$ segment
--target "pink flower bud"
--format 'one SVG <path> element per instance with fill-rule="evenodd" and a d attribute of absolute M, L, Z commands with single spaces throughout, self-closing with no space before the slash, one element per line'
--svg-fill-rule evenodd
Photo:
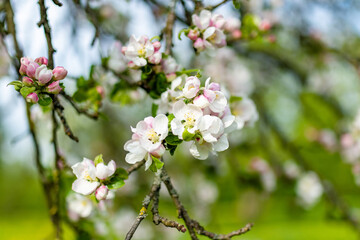
<path fill-rule="evenodd" d="M 98 188 L 97 189 L 95 193 L 95 195 L 96 199 L 100 201 L 101 200 L 105 200 L 108 194 L 108 188 L 104 185 L 103 185 Z"/>
<path fill-rule="evenodd" d="M 268 37 L 267 35 L 267 40 L 271 43 L 277 42 L 276 41 L 276 36 L 274 35 L 269 35 Z"/>
<path fill-rule="evenodd" d="M 171 82 L 172 81 L 176 78 L 176 73 L 170 73 L 166 75 L 167 81 Z"/>
<path fill-rule="evenodd" d="M 199 36 L 199 32 L 198 31 L 194 29 L 190 29 L 190 30 L 187 36 L 193 41 L 195 41 L 198 37 Z"/>
<path fill-rule="evenodd" d="M 54 94 L 58 94 L 62 91 L 62 87 L 59 85 L 59 81 L 56 81 L 52 83 L 47 87 L 47 92 L 50 93 Z"/>
<path fill-rule="evenodd" d="M 26 101 L 30 103 L 37 103 L 39 99 L 37 94 L 34 92 L 29 94 L 28 94 L 26 98 Z"/>
<path fill-rule="evenodd" d="M 35 77 L 36 71 L 38 67 L 39 69 L 39 65 L 36 63 L 31 61 L 28 65 L 26 69 L 26 73 L 28 77 L 33 78 Z"/>
<path fill-rule="evenodd" d="M 59 66 L 55 68 L 54 68 L 52 72 L 53 76 L 54 74 L 54 79 L 56 80 L 60 80 L 64 79 L 67 75 L 68 72 L 67 71 L 64 67 Z"/>
<path fill-rule="evenodd" d="M 129 62 L 128 63 L 128 67 L 131 68 L 136 68 L 136 64 L 132 61 L 131 61 Z"/>
<path fill-rule="evenodd" d="M 241 38 L 242 34 L 243 33 L 239 30 L 235 30 L 232 32 L 232 36 L 234 39 L 238 39 Z"/>
<path fill-rule="evenodd" d="M 211 84 L 210 82 L 208 89 L 212 90 L 213 91 L 220 91 L 220 84 L 218 83 L 212 82 Z"/>
<path fill-rule="evenodd" d="M 193 45 L 195 49 L 196 47 L 197 51 L 203 51 L 205 48 L 204 41 L 200 38 L 199 38 L 194 42 L 194 45 Z"/>
<path fill-rule="evenodd" d="M 28 77 L 23 77 L 22 82 L 23 82 L 25 86 L 30 86 L 35 82 L 33 80 Z"/>
<path fill-rule="evenodd" d="M 45 85 L 46 84 L 52 79 L 53 75 L 51 71 L 52 70 L 47 69 L 47 66 L 45 65 L 40 65 L 36 70 L 35 76 L 41 86 Z"/>
<path fill-rule="evenodd" d="M 265 31 L 269 30 L 271 27 L 271 23 L 267 20 L 263 20 L 260 25 L 259 28 L 260 30 Z"/>
<path fill-rule="evenodd" d="M 124 56 L 127 49 L 126 45 L 125 47 L 124 45 L 121 49 L 122 54 L 124 54 Z"/>
<path fill-rule="evenodd" d="M 19 71 L 19 73 L 23 75 L 26 74 L 27 67 L 29 64 L 31 60 L 31 59 L 26 57 L 22 57 L 20 60 L 21 64 Z"/>
<path fill-rule="evenodd" d="M 156 52 L 148 58 L 148 61 L 153 64 L 158 64 L 160 63 L 162 58 L 162 54 L 161 53 L 157 51 L 158 52 Z"/>
<path fill-rule="evenodd" d="M 47 67 L 48 63 L 48 59 L 44 57 L 38 57 L 40 58 L 36 58 L 35 61 L 37 63 L 40 65 L 46 65 Z"/>
<path fill-rule="evenodd" d="M 157 41 L 153 43 L 152 44 L 154 48 L 154 51 L 158 51 L 161 47 L 161 43 L 158 41 Z"/>
<path fill-rule="evenodd" d="M 105 92 L 103 87 L 101 86 L 96 86 L 96 91 L 100 94 L 101 98 L 104 98 L 105 96 Z"/>

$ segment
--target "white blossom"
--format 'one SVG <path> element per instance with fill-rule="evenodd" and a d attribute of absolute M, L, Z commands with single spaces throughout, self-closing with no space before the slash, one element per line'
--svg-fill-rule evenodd
<path fill-rule="evenodd" d="M 302 204 L 306 207 L 310 207 L 316 203 L 320 198 L 323 192 L 323 187 L 316 173 L 312 172 L 308 172 L 303 175 L 300 178 L 297 183 L 296 189 L 297 195 L 298 195 L 300 199 Z"/>

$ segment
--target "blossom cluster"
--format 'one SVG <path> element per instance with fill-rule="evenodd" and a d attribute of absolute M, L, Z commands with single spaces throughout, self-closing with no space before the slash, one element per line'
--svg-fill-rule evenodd
<path fill-rule="evenodd" d="M 149 63 L 155 65 L 160 63 L 162 59 L 162 53 L 159 51 L 161 47 L 161 43 L 158 41 L 152 42 L 148 37 L 144 35 L 138 38 L 133 35 L 129 38 L 129 42 L 127 46 L 122 47 L 122 53 L 129 59 L 128 66 L 131 68 L 137 68 L 145 66 Z"/>
<path fill-rule="evenodd" d="M 109 184 L 116 170 L 116 164 L 112 159 L 106 166 L 103 162 L 101 155 L 99 155 L 95 160 L 95 162 L 86 158 L 84 158 L 82 162 L 77 163 L 72 166 L 73 172 L 77 178 L 73 183 L 72 186 L 73 191 L 85 195 L 89 195 L 95 192 L 95 196 L 98 201 L 106 199 L 109 192 Z"/>
<path fill-rule="evenodd" d="M 126 156 L 126 161 L 131 164 L 146 159 L 146 170 L 154 163 L 161 167 L 162 163 L 158 159 L 164 154 L 165 150 L 174 151 L 179 144 L 184 141 L 190 142 L 190 152 L 195 158 L 202 159 L 206 159 L 210 152 L 218 152 L 226 150 L 229 146 L 227 134 L 231 126 L 235 126 L 235 116 L 232 115 L 228 106 L 228 101 L 221 89 L 219 83 L 210 82 L 210 78 L 206 79 L 205 86 L 201 86 L 201 81 L 195 76 L 180 76 L 173 81 L 171 88 L 162 94 L 159 104 L 158 116 L 154 117 L 148 117 L 138 123 L 135 128 L 131 128 L 133 133 L 132 139 L 125 143 L 124 149 L 129 152 Z"/>
<path fill-rule="evenodd" d="M 241 37 L 240 24 L 241 26 L 240 20 L 236 18 L 232 18 L 227 20 L 220 14 L 213 14 L 207 10 L 202 10 L 199 15 L 193 14 L 192 17 L 192 22 L 193 26 L 184 31 L 187 35 L 193 42 L 193 47 L 199 52 L 204 50 L 207 48 L 220 48 L 226 46 L 226 37 L 225 33 L 230 33 L 232 37 L 237 39 Z"/>
<path fill-rule="evenodd" d="M 56 94 L 60 93 L 63 89 L 62 84 L 60 84 L 60 80 L 64 79 L 67 75 L 67 70 L 60 66 L 56 67 L 53 69 L 48 69 L 48 59 L 44 57 L 40 57 L 33 60 L 28 57 L 21 57 L 21 65 L 19 71 L 19 73 L 23 76 L 22 81 L 22 85 L 17 85 L 18 89 L 24 96 L 28 102 L 35 103 L 39 102 L 39 95 L 42 93 Z"/>

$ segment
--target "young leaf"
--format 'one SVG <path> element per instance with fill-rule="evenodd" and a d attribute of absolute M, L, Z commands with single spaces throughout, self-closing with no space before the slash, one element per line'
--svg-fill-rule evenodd
<path fill-rule="evenodd" d="M 193 139 L 195 135 L 195 134 L 188 132 L 188 131 L 186 128 L 183 133 L 183 137 L 182 135 L 184 141 L 188 141 L 193 140 Z"/>
<path fill-rule="evenodd" d="M 123 179 L 115 177 L 113 177 L 107 185 L 108 188 L 111 189 L 116 189 L 120 188 L 125 185 L 125 183 Z"/>
<path fill-rule="evenodd" d="M 40 95 L 38 103 L 39 103 L 39 105 L 43 106 L 47 106 L 51 104 L 52 103 L 52 99 L 53 98 L 42 95 Z"/>
<path fill-rule="evenodd" d="M 102 154 L 98 154 L 100 155 L 96 156 L 94 162 L 95 166 L 100 163 L 103 163 L 104 162 L 102 156 Z"/>
<path fill-rule="evenodd" d="M 124 180 L 128 179 L 128 175 L 127 171 L 123 168 L 117 168 L 114 174 L 114 177 L 120 178 Z"/>
<path fill-rule="evenodd" d="M 153 161 L 153 165 L 154 163 L 157 169 L 161 169 L 163 167 L 164 163 L 157 158 L 152 155 L 151 156 Z"/>
<path fill-rule="evenodd" d="M 244 98 L 240 96 L 231 96 L 229 100 L 230 103 L 236 102 L 239 101 L 240 101 Z"/>
<path fill-rule="evenodd" d="M 174 135 L 171 133 L 169 133 L 167 137 L 165 139 L 166 142 L 171 145 L 176 145 L 174 146 L 181 144 L 183 140 L 179 139 L 178 136 Z"/>
<path fill-rule="evenodd" d="M 36 88 L 34 87 L 22 87 L 20 91 L 21 95 L 25 98 L 31 93 L 34 92 Z"/>
<path fill-rule="evenodd" d="M 22 86 L 23 85 L 21 81 L 13 81 L 8 84 L 7 85 L 7 86 L 11 85 L 18 86 Z"/>

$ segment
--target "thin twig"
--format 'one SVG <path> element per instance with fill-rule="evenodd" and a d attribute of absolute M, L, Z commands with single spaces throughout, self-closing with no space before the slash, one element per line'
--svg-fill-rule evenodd
<path fill-rule="evenodd" d="M 161 180 L 159 175 L 157 175 L 154 177 L 154 181 L 152 185 L 151 189 L 149 193 L 144 199 L 142 205 L 142 207 L 138 216 L 133 224 L 130 229 L 126 236 L 125 240 L 129 240 L 132 239 L 133 236 L 138 227 L 142 221 L 147 215 L 147 210 L 150 204 L 150 203 L 154 196 L 156 192 L 158 192 L 160 189 Z"/>
<path fill-rule="evenodd" d="M 194 228 L 192 220 L 189 216 L 186 210 L 182 204 L 179 198 L 179 196 L 171 181 L 171 180 L 164 167 L 163 166 L 162 172 L 162 176 L 161 178 L 165 185 L 176 207 L 178 211 L 178 216 L 183 219 L 188 230 L 191 238 L 193 240 L 198 240 L 198 239 L 194 230 Z"/>
<path fill-rule="evenodd" d="M 52 0 L 54 4 L 60 7 L 63 5 L 60 1 L 56 0 Z"/>
<path fill-rule="evenodd" d="M 62 96 L 69 102 L 76 111 L 78 114 L 82 114 L 87 116 L 88 117 L 97 120 L 99 116 L 98 113 L 91 113 L 86 109 L 82 109 L 77 106 L 71 96 L 70 96 L 63 91 L 59 94 Z"/>
<path fill-rule="evenodd" d="M 180 232 L 185 233 L 186 231 L 186 230 L 185 226 L 177 222 L 161 216 L 159 214 L 159 209 L 158 211 L 159 203 L 159 191 L 156 191 L 153 198 L 153 208 L 152 206 L 153 221 L 155 225 L 159 225 L 160 223 L 167 227 L 174 228 L 175 228 Z"/>
<path fill-rule="evenodd" d="M 51 39 L 51 29 L 48 21 L 47 14 L 47 9 L 45 5 L 45 0 L 39 0 L 38 3 L 40 7 L 40 14 L 41 18 L 38 24 L 39 27 L 43 26 L 45 35 L 47 41 L 48 51 L 48 64 L 49 68 L 53 69 L 54 68 L 54 64 L 53 55 L 56 51 L 53 47 Z"/>
<path fill-rule="evenodd" d="M 140 168 L 141 166 L 145 164 L 145 160 L 143 160 L 134 164 L 126 170 L 128 174 L 129 175 L 133 172 Z"/>
<path fill-rule="evenodd" d="M 235 236 L 238 236 L 246 233 L 252 229 L 253 224 L 251 223 L 246 224 L 246 226 L 242 228 L 231 232 L 227 234 L 218 234 L 205 230 L 197 221 L 193 220 L 193 224 L 195 229 L 197 230 L 198 234 L 205 236 L 211 239 L 218 240 L 228 240 Z"/>
<path fill-rule="evenodd" d="M 210 11 L 211 11 L 217 8 L 226 3 L 230 1 L 231 0 L 224 0 L 219 3 L 215 5 L 209 6 L 204 9 L 206 9 Z"/>
<path fill-rule="evenodd" d="M 64 128 L 64 131 L 66 135 L 70 137 L 70 138 L 76 142 L 80 141 L 79 140 L 78 137 L 75 136 L 72 132 L 72 131 L 67 123 L 67 121 L 65 117 L 64 116 L 63 112 L 64 108 L 63 107 L 60 103 L 56 95 L 54 95 L 53 97 L 52 95 L 54 109 L 59 117 Z"/>

